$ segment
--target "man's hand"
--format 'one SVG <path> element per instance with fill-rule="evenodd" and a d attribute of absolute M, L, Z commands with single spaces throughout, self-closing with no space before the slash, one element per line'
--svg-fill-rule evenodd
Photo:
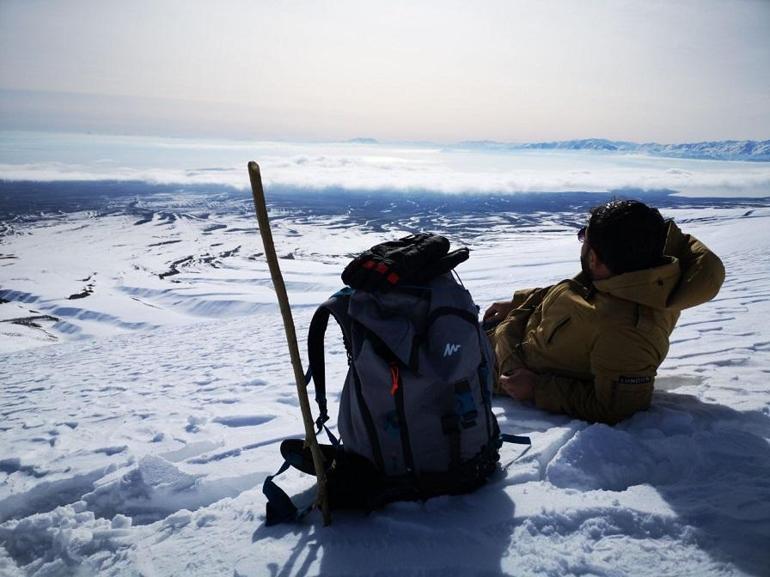
<path fill-rule="evenodd" d="M 502 301 L 500 302 L 495 302 L 485 311 L 483 319 L 484 323 L 496 324 L 502 321 L 514 308 L 512 301 Z"/>
<path fill-rule="evenodd" d="M 499 386 L 510 396 L 520 401 L 528 401 L 534 399 L 534 390 L 536 382 L 536 373 L 524 368 L 518 368 L 499 376 Z"/>

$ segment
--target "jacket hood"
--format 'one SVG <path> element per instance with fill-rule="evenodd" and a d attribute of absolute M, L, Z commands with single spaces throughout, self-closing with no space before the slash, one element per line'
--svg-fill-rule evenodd
<path fill-rule="evenodd" d="M 674 257 L 666 257 L 666 262 L 656 267 L 617 275 L 607 279 L 594 281 L 595 288 L 599 291 L 626 300 L 657 309 L 665 309 L 670 298 L 678 286 L 681 276 L 680 261 Z"/>
<path fill-rule="evenodd" d="M 693 307 L 711 300 L 719 291 L 725 278 L 725 270 L 722 261 L 702 243 L 692 236 L 684 234 L 672 220 L 669 224 L 665 254 L 666 262 L 653 268 L 623 274 L 593 283 L 596 289 L 620 298 L 658 309 L 681 310 Z"/>

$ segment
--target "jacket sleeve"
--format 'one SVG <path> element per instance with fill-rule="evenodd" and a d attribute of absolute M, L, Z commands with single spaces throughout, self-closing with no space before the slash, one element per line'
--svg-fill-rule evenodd
<path fill-rule="evenodd" d="M 497 365 L 496 376 L 523 365 L 522 364 L 515 349 L 522 340 L 530 317 L 541 302 L 547 292 L 551 287 L 520 290 L 515 292 L 512 301 L 514 308 L 502 322 L 493 330 L 489 334 L 495 353 Z M 497 383 L 495 378 L 495 389 L 497 393 Z"/>
<path fill-rule="evenodd" d="M 619 327 L 615 329 L 608 328 L 599 332 L 591 350 L 591 368 L 593 379 L 583 380 L 552 374 L 541 374 L 537 377 L 535 391 L 535 403 L 537 407 L 552 412 L 562 413 L 592 422 L 614 424 L 650 406 L 657 364 L 657 356 L 639 333 L 630 327 Z"/>
<path fill-rule="evenodd" d="M 670 221 L 665 251 L 667 255 L 676 257 L 680 262 L 682 274 L 680 282 L 669 298 L 666 307 L 679 310 L 696 306 L 712 299 L 719 291 L 725 278 L 725 270 L 721 259 L 700 241 L 691 235 L 683 233 L 675 223 Z"/>
<path fill-rule="evenodd" d="M 531 297 L 544 289 L 538 288 L 529 288 L 527 289 L 523 289 L 517 290 L 513 293 L 512 302 L 515 309 L 521 306 Z"/>

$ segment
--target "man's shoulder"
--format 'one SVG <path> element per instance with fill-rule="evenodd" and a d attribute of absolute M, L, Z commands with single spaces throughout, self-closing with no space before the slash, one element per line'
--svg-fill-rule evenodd
<path fill-rule="evenodd" d="M 563 316 L 568 315 L 572 321 L 594 324 L 598 331 L 616 328 L 637 328 L 642 329 L 648 323 L 639 321 L 660 314 L 665 314 L 665 311 L 658 311 L 644 305 L 603 292 L 592 289 L 578 282 L 574 279 L 570 279 L 561 282 L 549 288 L 544 300 L 546 309 L 546 314 L 550 316 L 555 314 Z"/>
<path fill-rule="evenodd" d="M 623 334 L 628 336 L 635 335 L 640 338 L 662 339 L 672 331 L 680 314 L 676 311 L 665 309 L 657 309 L 638 303 L 626 300 L 604 293 L 597 293 L 594 303 L 596 331 L 610 338 L 614 335 Z"/>
<path fill-rule="evenodd" d="M 592 326 L 595 322 L 597 313 L 593 295 L 591 289 L 581 284 L 574 279 L 568 279 L 550 287 L 543 301 L 543 321 L 548 320 L 560 323 L 568 319 L 572 323 L 588 326 Z"/>
<path fill-rule="evenodd" d="M 619 298 L 607 293 L 597 292 L 594 296 L 593 300 L 595 316 L 595 321 L 599 327 L 604 328 L 632 326 L 638 324 L 638 318 L 641 313 L 639 304 Z"/>

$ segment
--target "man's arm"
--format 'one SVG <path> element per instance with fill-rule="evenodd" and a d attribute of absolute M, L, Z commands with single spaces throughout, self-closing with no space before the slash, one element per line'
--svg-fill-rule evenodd
<path fill-rule="evenodd" d="M 520 307 L 530 296 L 543 289 L 537 288 L 529 288 L 515 291 L 510 301 L 499 301 L 494 303 L 488 307 L 484 314 L 483 319 L 484 323 L 489 323 L 493 326 L 503 321 L 510 313 L 514 309 Z"/>
<path fill-rule="evenodd" d="M 522 341 L 528 321 L 551 287 L 547 287 L 516 291 L 512 300 L 512 308 L 504 320 L 488 333 L 494 348 L 497 362 L 497 371 L 499 375 L 521 365 L 516 352 L 516 348 Z"/>
<path fill-rule="evenodd" d="M 614 424 L 641 410 L 647 409 L 650 405 L 658 360 L 657 355 L 641 334 L 629 327 L 601 331 L 592 348 L 591 361 L 593 380 L 582 380 L 551 374 L 540 374 L 535 377 L 534 390 L 534 400 L 537 407 L 551 412 L 562 413 L 588 421 Z"/>
<path fill-rule="evenodd" d="M 682 277 L 678 286 L 668 299 L 667 307 L 679 310 L 699 305 L 713 298 L 719 291 L 725 278 L 725 270 L 721 259 L 704 244 L 692 235 L 684 234 L 672 220 L 669 225 L 665 254 L 676 257 L 680 262 Z"/>

